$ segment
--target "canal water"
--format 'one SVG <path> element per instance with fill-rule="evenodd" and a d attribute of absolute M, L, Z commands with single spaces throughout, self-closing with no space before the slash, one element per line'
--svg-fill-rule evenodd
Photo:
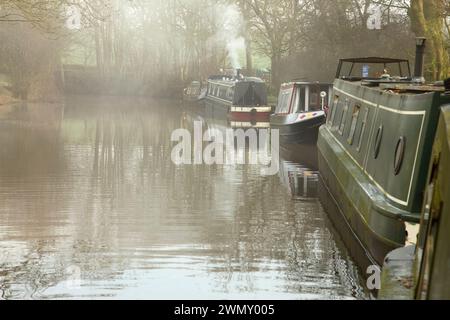
<path fill-rule="evenodd" d="M 176 166 L 171 160 L 171 133 L 193 119 L 215 122 L 183 108 L 172 102 L 114 98 L 70 98 L 64 107 L 35 105 L 0 109 L 0 299 L 7 299 L 237 299 L 363 299 L 367 297 L 362 279 L 317 199 L 317 176 L 312 163 L 296 157 L 313 152 L 306 150 L 280 152 L 282 157 L 279 175 L 262 177 L 258 166 L 220 166 L 216 165 Z"/>

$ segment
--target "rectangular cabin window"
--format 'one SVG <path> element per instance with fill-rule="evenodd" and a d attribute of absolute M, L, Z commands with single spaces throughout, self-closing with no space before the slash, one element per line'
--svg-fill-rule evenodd
<path fill-rule="evenodd" d="M 278 104 L 276 112 L 278 114 L 286 114 L 289 112 L 291 96 L 292 94 L 292 88 L 288 88 L 290 89 L 281 90 L 280 93 L 278 100 Z"/>
<path fill-rule="evenodd" d="M 363 139 L 363 135 L 364 135 L 367 124 L 368 115 L 369 113 L 369 109 L 366 107 L 365 107 L 363 112 L 362 123 L 360 132 L 358 136 L 358 148 L 357 146 L 358 153 L 361 149 Z"/>
<path fill-rule="evenodd" d="M 292 109 L 291 113 L 299 113 L 301 108 L 301 91 L 299 87 L 295 87 L 294 92 L 294 96 L 292 104 Z"/>
<path fill-rule="evenodd" d="M 310 87 L 309 98 L 309 111 L 316 111 L 321 110 L 320 101 L 320 88 L 316 86 L 312 87 Z"/>
<path fill-rule="evenodd" d="M 343 110 L 341 119 L 338 132 L 339 132 L 340 135 L 343 135 L 345 127 L 346 121 L 347 116 L 349 107 L 349 101 L 350 100 L 346 99 L 345 105 Z"/>
<path fill-rule="evenodd" d="M 357 125 L 359 117 L 360 109 L 361 108 L 359 105 L 355 105 L 353 108 L 352 120 L 349 134 L 348 139 L 347 141 L 351 146 L 353 143 L 354 138 Z"/>
<path fill-rule="evenodd" d="M 313 111 L 317 110 L 321 110 L 320 105 L 319 93 L 317 92 L 313 92 L 311 93 L 310 94 L 310 110 Z"/>
<path fill-rule="evenodd" d="M 308 97 L 307 97 L 309 89 L 308 91 L 307 88 L 303 86 L 303 87 L 300 88 L 300 99 L 299 112 L 306 112 L 309 107 L 308 103 L 309 103 Z"/>
<path fill-rule="evenodd" d="M 231 87 L 229 87 L 227 91 L 227 100 L 231 100 L 229 101 L 233 100 L 234 93 L 234 89 Z"/>
<path fill-rule="evenodd" d="M 220 98 L 222 99 L 226 99 L 227 88 L 225 87 L 221 87 L 220 90 Z"/>
<path fill-rule="evenodd" d="M 336 112 L 339 101 L 339 96 L 337 95 L 335 95 L 333 99 L 333 103 L 332 103 L 330 111 L 330 115 L 328 121 L 329 126 L 332 127 L 335 119 L 334 119 L 337 112 Z"/>

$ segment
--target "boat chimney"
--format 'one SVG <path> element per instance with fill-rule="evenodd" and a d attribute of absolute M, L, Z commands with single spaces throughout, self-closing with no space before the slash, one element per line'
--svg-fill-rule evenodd
<path fill-rule="evenodd" d="M 450 78 L 446 78 L 448 79 L 444 80 L 444 87 L 446 92 L 450 92 Z"/>
<path fill-rule="evenodd" d="M 237 68 L 239 69 L 236 69 L 236 79 L 239 80 L 241 79 L 241 69 Z"/>
<path fill-rule="evenodd" d="M 426 38 L 422 37 L 417 37 L 416 40 L 416 50 L 415 65 L 414 76 L 414 80 L 418 82 L 425 83 L 424 74 L 424 62 L 426 43 Z"/>

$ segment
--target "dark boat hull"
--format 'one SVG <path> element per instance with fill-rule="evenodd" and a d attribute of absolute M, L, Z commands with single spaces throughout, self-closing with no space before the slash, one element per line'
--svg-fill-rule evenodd
<path fill-rule="evenodd" d="M 320 168 L 319 187 L 319 199 L 324 209 L 327 213 L 334 226 L 341 236 L 346 246 L 350 251 L 358 266 L 365 271 L 369 266 L 374 265 L 381 266 L 385 256 L 389 252 L 402 246 L 402 244 L 390 241 L 375 233 L 367 224 L 363 218 L 363 216 L 351 198 L 347 197 L 338 179 L 331 169 L 320 150 L 318 153 L 318 167 Z M 400 234 L 406 232 L 401 221 L 390 221 L 393 227 L 397 229 Z M 380 214 L 379 218 L 383 218 Z"/>
<path fill-rule="evenodd" d="M 325 115 L 299 121 L 296 121 L 300 115 L 296 114 L 294 115 L 272 115 L 270 120 L 272 129 L 276 129 L 280 130 L 280 142 L 283 144 L 310 144 L 315 145 L 317 141 L 319 128 L 326 121 Z M 294 117 L 296 120 L 292 120 Z"/>
<path fill-rule="evenodd" d="M 336 80 L 334 88 L 334 100 L 327 124 L 322 126 L 319 131 L 318 145 L 319 169 L 325 192 L 320 193 L 322 202 L 332 221 L 336 224 L 352 253 L 356 256 L 361 252 L 365 252 L 369 259 L 382 266 L 386 254 L 395 249 L 403 246 L 409 241 L 406 230 L 413 228 L 420 220 L 423 192 L 426 180 L 426 169 L 429 163 L 431 142 L 434 136 L 440 100 L 439 94 L 394 94 L 343 80 Z M 404 146 L 407 140 L 408 147 Z"/>

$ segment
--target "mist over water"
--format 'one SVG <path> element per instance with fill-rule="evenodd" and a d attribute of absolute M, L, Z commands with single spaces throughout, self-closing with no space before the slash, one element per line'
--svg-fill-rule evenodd
<path fill-rule="evenodd" d="M 416 36 L 428 38 L 423 77 L 431 84 L 450 77 L 450 2 L 445 0 L 373 0 L 337 1 L 315 0 L 182 0 L 172 1 L 150 0 L 1 0 L 0 9 L 0 299 L 149 299 L 366 299 L 366 285 L 317 198 L 318 159 L 316 145 L 280 149 L 279 170 L 269 170 L 276 161 L 261 165 L 278 147 L 275 120 L 270 125 L 270 110 L 294 110 L 321 102 L 317 93 L 301 89 L 288 100 L 287 83 L 300 80 L 333 84 L 339 60 L 351 57 L 387 57 L 414 60 Z M 177 150 L 171 137 L 177 129 L 186 132 L 190 143 L 195 123 L 223 132 L 252 127 L 255 136 L 267 128 L 269 153 L 249 150 L 244 136 L 242 146 L 232 147 L 241 163 L 213 163 L 219 152 L 212 148 L 220 135 L 201 140 L 199 146 L 210 143 L 193 162 L 172 160 L 171 155 Z M 349 76 L 367 74 L 375 79 L 384 74 L 407 76 L 405 65 L 387 71 L 365 63 L 349 67 Z M 278 115 L 286 120 L 280 127 L 295 126 L 316 113 L 301 115 Z M 359 130 L 361 143 L 367 124 L 359 125 L 362 114 L 355 108 L 349 131 Z M 227 78 L 233 71 L 242 76 L 241 84 Z M 257 156 L 260 162 L 247 161 Z M 283 103 L 276 108 L 278 96 Z"/>
<path fill-rule="evenodd" d="M 0 297 L 7 299 L 18 298 L 49 299 L 73 298 L 236 299 L 352 299 L 365 297 L 358 271 L 334 232 L 314 193 L 314 179 L 310 180 L 312 192 L 308 201 L 293 200 L 292 173 L 304 172 L 306 167 L 283 158 L 279 175 L 266 177 L 261 176 L 259 166 L 177 166 L 169 159 L 173 145 L 170 141 L 171 131 L 181 127 L 190 129 L 195 121 L 201 120 L 209 127 L 227 127 L 227 119 L 216 119 L 181 110 L 175 103 L 117 98 L 80 98 L 69 100 L 65 109 L 53 110 L 55 121 L 29 122 L 29 113 L 26 109 L 18 110 L 0 121 L 0 143 L 4 146 L 0 151 Z"/>

